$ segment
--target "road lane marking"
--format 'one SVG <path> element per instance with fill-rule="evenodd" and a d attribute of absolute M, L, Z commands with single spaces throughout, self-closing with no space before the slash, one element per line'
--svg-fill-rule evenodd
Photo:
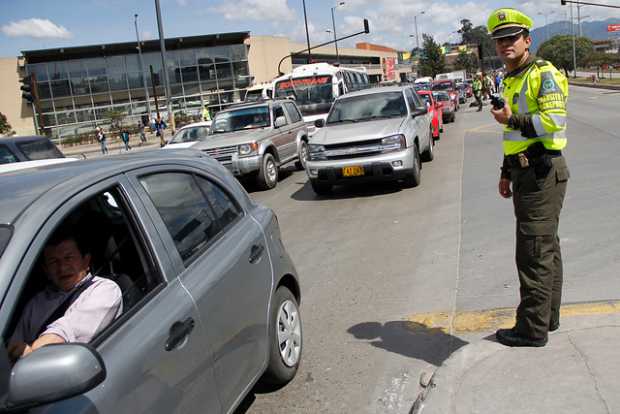
<path fill-rule="evenodd" d="M 449 312 L 440 312 L 410 315 L 407 319 L 407 328 L 412 331 L 445 334 L 490 331 L 502 328 L 511 328 L 515 322 L 515 308 L 499 308 L 479 311 L 458 312 L 451 318 Z M 567 317 L 616 314 L 620 314 L 620 301 L 597 302 L 562 305 L 560 311 L 561 317 Z"/>

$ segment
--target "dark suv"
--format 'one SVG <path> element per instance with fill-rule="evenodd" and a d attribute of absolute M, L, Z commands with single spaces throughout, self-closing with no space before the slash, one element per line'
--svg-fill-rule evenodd
<path fill-rule="evenodd" d="M 51 140 L 46 137 L 40 136 L 20 136 L 18 137 L 6 137 L 0 138 L 0 164 L 5 164 L 18 162 L 31 161 L 54 158 L 65 158 L 62 153 Z"/>

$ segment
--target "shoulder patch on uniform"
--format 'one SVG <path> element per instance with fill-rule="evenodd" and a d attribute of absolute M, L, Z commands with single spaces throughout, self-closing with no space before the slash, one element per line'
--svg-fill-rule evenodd
<path fill-rule="evenodd" d="M 562 93 L 560 88 L 556 81 L 554 76 L 552 72 L 546 71 L 541 73 L 541 84 L 539 94 L 539 96 L 542 96 L 557 93 Z"/>

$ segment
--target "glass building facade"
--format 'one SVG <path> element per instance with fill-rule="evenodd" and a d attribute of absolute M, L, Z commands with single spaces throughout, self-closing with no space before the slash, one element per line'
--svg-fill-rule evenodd
<path fill-rule="evenodd" d="M 37 84 L 44 129 L 53 137 L 72 136 L 91 131 L 97 126 L 109 125 L 111 112 L 122 113 L 124 125 L 140 122 L 144 115 L 154 116 L 156 112 L 155 94 L 157 98 L 160 112 L 167 112 L 162 62 L 158 41 L 142 42 L 142 66 L 139 57 L 136 42 L 38 51 L 22 52 L 26 60 L 26 73 L 35 75 Z M 243 98 L 245 89 L 250 83 L 248 60 L 248 46 L 243 41 L 249 36 L 248 32 L 182 38 L 166 39 L 166 68 L 170 82 L 171 105 L 174 112 L 183 112 L 189 115 L 202 113 L 202 108 L 208 106 L 213 113 Z M 147 104 L 145 85 L 148 92 L 149 99 Z"/>

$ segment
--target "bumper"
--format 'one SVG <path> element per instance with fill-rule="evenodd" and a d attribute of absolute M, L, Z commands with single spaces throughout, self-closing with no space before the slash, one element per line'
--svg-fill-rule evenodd
<path fill-rule="evenodd" d="M 249 157 L 240 157 L 236 154 L 234 154 L 229 162 L 224 162 L 220 161 L 224 166 L 236 176 L 242 176 L 259 170 L 262 162 L 262 155 L 253 156 Z"/>
<path fill-rule="evenodd" d="M 310 179 L 332 184 L 339 184 L 355 182 L 361 182 L 384 181 L 396 180 L 405 178 L 413 169 L 413 146 L 405 150 L 376 156 L 341 160 L 319 161 L 307 161 L 306 168 L 307 175 Z M 342 172 L 344 167 L 350 167 L 353 166 L 360 166 L 364 168 L 364 176 L 344 177 Z"/>

